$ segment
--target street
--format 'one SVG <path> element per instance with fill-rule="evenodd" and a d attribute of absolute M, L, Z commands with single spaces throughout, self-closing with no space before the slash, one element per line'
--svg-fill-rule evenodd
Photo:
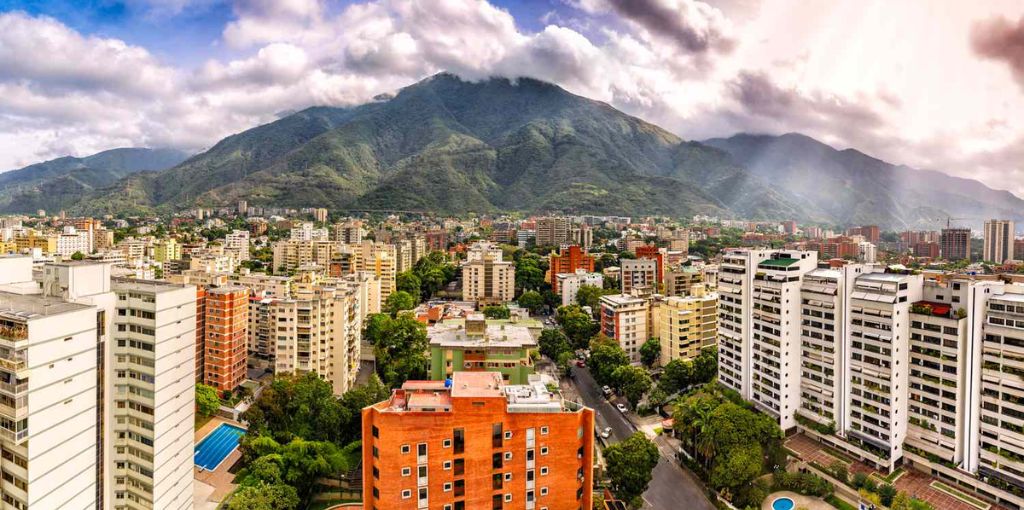
<path fill-rule="evenodd" d="M 684 508 L 688 510 L 716 510 L 706 496 L 701 482 L 690 472 L 676 461 L 672 448 L 664 437 L 658 437 L 655 441 L 662 456 L 653 472 L 653 477 L 643 497 L 645 504 L 644 508 L 661 510 L 666 509 Z M 588 368 L 573 367 L 574 378 L 568 379 L 572 387 L 579 395 L 585 405 L 595 410 L 595 421 L 599 431 L 607 427 L 612 427 L 611 435 L 607 441 L 613 443 L 623 440 L 634 433 L 636 428 L 626 417 L 604 398 L 600 387 L 593 378 Z"/>

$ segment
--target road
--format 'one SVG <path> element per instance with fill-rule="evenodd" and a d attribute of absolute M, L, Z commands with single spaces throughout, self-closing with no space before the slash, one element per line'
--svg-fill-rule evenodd
<path fill-rule="evenodd" d="M 675 453 L 663 436 L 656 439 L 661 457 L 653 472 L 652 480 L 643 496 L 645 503 L 644 509 L 661 509 L 684 508 L 688 510 L 715 510 L 715 506 L 706 497 L 702 484 L 693 474 L 679 464 L 675 459 Z M 587 368 L 574 367 L 572 383 L 586 406 L 595 409 L 595 419 L 598 428 L 611 427 L 612 431 L 608 442 L 613 443 L 623 440 L 634 433 L 636 428 L 626 417 L 604 398 L 601 390 Z"/>
<path fill-rule="evenodd" d="M 595 409 L 595 420 L 597 428 L 602 431 L 605 427 L 613 428 L 608 442 L 612 443 L 624 440 L 634 433 L 636 429 L 615 407 L 604 398 L 601 388 L 592 377 L 588 368 L 573 367 L 575 388 L 586 406 Z"/>

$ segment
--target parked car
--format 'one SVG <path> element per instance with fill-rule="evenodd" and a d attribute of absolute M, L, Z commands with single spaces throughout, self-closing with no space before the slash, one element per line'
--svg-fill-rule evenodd
<path fill-rule="evenodd" d="M 623 413 L 627 412 L 628 409 L 626 405 L 621 403 L 620 403 L 616 405 L 616 407 L 619 411 Z"/>
<path fill-rule="evenodd" d="M 610 437 L 611 431 L 612 429 L 609 427 L 605 427 L 607 428 L 604 428 L 600 435 L 601 435 L 602 438 L 606 439 Z"/>
<path fill-rule="evenodd" d="M 612 393 L 612 391 L 610 387 L 606 385 L 602 387 L 602 391 L 606 397 L 611 395 Z"/>

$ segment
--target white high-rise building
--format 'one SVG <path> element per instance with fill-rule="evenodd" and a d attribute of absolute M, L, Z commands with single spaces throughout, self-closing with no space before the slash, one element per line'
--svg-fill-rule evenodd
<path fill-rule="evenodd" d="M 801 346 L 801 307 L 800 292 L 802 277 L 817 266 L 817 252 L 781 250 L 744 250 L 728 250 L 723 257 L 719 279 L 719 319 L 720 379 L 725 385 L 734 389 L 760 409 L 777 419 L 784 430 L 796 425 L 796 411 L 800 406 L 800 392 L 792 390 L 799 387 Z"/>
<path fill-rule="evenodd" d="M 155 282 L 112 280 L 110 264 L 79 262 L 47 264 L 34 280 L 29 257 L 0 257 L 0 415 L 9 410 L 9 421 L 0 419 L 0 444 L 11 463 L 2 467 L 12 476 L 0 482 L 0 497 L 10 508 L 191 508 L 193 492 L 192 458 L 193 454 L 195 287 Z"/>

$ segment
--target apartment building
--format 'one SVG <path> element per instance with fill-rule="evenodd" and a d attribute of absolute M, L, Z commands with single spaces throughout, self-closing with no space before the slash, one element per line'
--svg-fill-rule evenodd
<path fill-rule="evenodd" d="M 239 262 L 249 260 L 250 256 L 249 250 L 250 248 L 250 232 L 246 230 L 234 230 L 225 236 L 224 245 L 224 252 L 232 256 Z"/>
<path fill-rule="evenodd" d="M 734 389 L 760 409 L 778 420 L 784 430 L 796 426 L 796 410 L 800 408 L 799 383 L 800 379 L 801 333 L 800 321 L 801 307 L 800 293 L 802 277 L 817 266 L 817 252 L 808 251 L 735 249 L 727 251 L 720 266 L 718 282 L 719 302 L 719 336 L 720 380 L 727 386 Z"/>
<path fill-rule="evenodd" d="M 117 509 L 146 508 L 184 509 L 193 507 L 193 463 L 196 297 L 195 287 L 151 281 L 114 279 L 110 289 L 118 296 L 112 338 L 108 343 L 113 359 L 108 386 L 111 390 L 107 424 L 111 431 L 110 440 L 106 442 L 109 466 L 104 470 L 112 493 L 109 507 Z"/>
<path fill-rule="evenodd" d="M 87 254 L 92 253 L 93 249 L 91 230 L 79 230 L 72 226 L 66 226 L 56 239 L 56 254 L 69 257 L 76 253 Z"/>
<path fill-rule="evenodd" d="M 481 306 L 506 303 L 514 300 L 515 284 L 515 271 L 514 264 L 510 261 L 504 261 L 501 248 L 489 242 L 481 241 L 472 245 L 467 252 L 467 260 L 462 267 L 463 300 L 476 302 Z"/>
<path fill-rule="evenodd" d="M 561 302 L 563 306 L 576 303 L 579 290 L 583 285 L 599 288 L 603 288 L 604 283 L 603 276 L 599 273 L 587 272 L 583 269 L 578 269 L 572 273 L 560 273 L 555 275 L 555 282 L 558 282 L 552 287 L 557 287 Z"/>
<path fill-rule="evenodd" d="M 634 251 L 638 259 L 648 259 L 656 261 L 656 268 L 655 281 L 659 283 L 664 281 L 664 270 L 666 263 L 666 253 L 662 249 L 652 245 L 642 245 L 636 247 Z"/>
<path fill-rule="evenodd" d="M 674 296 L 654 302 L 652 313 L 652 336 L 658 338 L 661 346 L 660 363 L 663 366 L 676 359 L 688 360 L 697 357 L 703 348 L 715 346 L 717 336 L 718 294 L 707 290 L 703 284 L 695 284 L 686 297 Z"/>
<path fill-rule="evenodd" d="M 99 468 L 103 457 L 97 439 L 103 437 L 98 385 L 102 380 L 97 359 L 97 344 L 107 325 L 95 305 L 71 302 L 58 296 L 39 294 L 39 286 L 32 282 L 31 257 L 5 257 L 0 259 L 0 448 L 4 457 L 0 496 L 4 507 L 17 509 L 56 508 L 65 505 L 81 508 L 95 508 L 103 492 L 103 479 Z"/>
<path fill-rule="evenodd" d="M 195 334 L 195 383 L 203 383 L 205 379 L 206 328 L 206 301 L 207 291 L 205 285 L 196 285 L 196 306 L 195 315 L 196 319 Z"/>
<path fill-rule="evenodd" d="M 248 304 L 249 290 L 244 287 L 231 285 L 208 289 L 205 298 L 205 306 L 204 377 L 205 383 L 221 391 L 233 391 L 244 381 L 247 363 L 248 323 Z"/>
<path fill-rule="evenodd" d="M 537 246 L 560 246 L 569 242 L 569 232 L 570 222 L 568 218 L 562 217 L 545 217 L 536 219 L 536 240 L 535 242 Z"/>
<path fill-rule="evenodd" d="M 487 372 L 457 372 L 449 385 L 442 381 L 407 381 L 401 389 L 394 390 L 390 399 L 363 409 L 363 508 L 367 510 L 441 508 L 453 510 L 504 508 L 575 510 L 592 507 L 594 433 L 594 411 L 547 391 L 544 379 L 535 375 L 524 385 L 504 384 L 500 374 Z"/>
<path fill-rule="evenodd" d="M 365 241 L 351 247 L 354 251 L 354 267 L 356 271 L 372 273 L 380 282 L 382 302 L 386 301 L 387 297 L 396 290 L 396 277 L 398 270 L 397 254 L 395 245 L 371 241 Z"/>
<path fill-rule="evenodd" d="M 347 244 L 357 244 L 362 242 L 363 238 L 363 223 L 357 220 L 354 220 L 332 225 L 332 235 L 331 240 Z"/>
<path fill-rule="evenodd" d="M 302 222 L 292 227 L 290 231 L 290 239 L 296 241 L 310 241 L 319 240 L 326 241 L 330 238 L 327 229 L 323 228 L 315 228 L 314 224 L 310 222 Z"/>
<path fill-rule="evenodd" d="M 983 260 L 997 264 L 1001 264 L 1008 260 L 1015 260 L 1014 242 L 1015 238 L 1015 223 L 1011 220 L 999 220 L 993 219 L 984 222 L 983 251 Z"/>
<path fill-rule="evenodd" d="M 552 292 L 559 293 L 558 287 L 559 283 L 558 275 L 575 273 L 580 270 L 590 273 L 594 271 L 595 257 L 586 253 L 579 245 L 572 245 L 563 249 L 558 253 L 550 253 L 549 270 L 545 276 L 548 282 L 552 284 Z"/>
<path fill-rule="evenodd" d="M 621 289 L 623 294 L 632 294 L 634 290 L 649 293 L 657 292 L 658 288 L 658 264 L 657 260 L 651 259 L 623 259 L 620 264 L 620 275 Z"/>
<path fill-rule="evenodd" d="M 537 348 L 537 342 L 527 327 L 509 323 L 488 324 L 481 313 L 471 313 L 462 321 L 446 321 L 429 327 L 427 332 L 430 346 L 430 372 L 432 380 L 445 380 L 455 373 L 465 371 L 487 371 L 500 373 L 504 381 L 513 384 L 525 384 L 529 376 L 534 373 L 533 354 Z"/>
<path fill-rule="evenodd" d="M 169 238 L 153 244 L 153 261 L 164 263 L 174 260 L 180 260 L 182 257 L 181 245 L 173 238 Z"/>
<path fill-rule="evenodd" d="M 340 250 L 339 243 L 325 240 L 293 240 L 279 241 L 273 245 L 273 269 L 275 273 L 293 271 L 302 266 L 316 264 L 322 267 L 327 267 L 333 258 Z"/>
<path fill-rule="evenodd" d="M 971 253 L 970 248 L 971 231 L 967 228 L 946 228 L 941 230 L 940 241 L 940 246 L 941 256 L 946 259 L 951 261 L 962 260 L 970 260 Z"/>
<path fill-rule="evenodd" d="M 600 331 L 606 336 L 616 341 L 629 356 L 631 362 L 640 363 L 640 348 L 649 337 L 651 333 L 651 328 L 649 322 L 649 304 L 647 298 L 631 294 L 604 295 L 600 299 Z"/>
<path fill-rule="evenodd" d="M 589 251 L 593 244 L 593 229 L 585 223 L 570 225 L 569 234 L 569 242 L 573 244 L 581 247 L 584 252 Z"/>
<path fill-rule="evenodd" d="M 687 296 L 694 285 L 699 284 L 704 282 L 704 274 L 701 268 L 690 266 L 682 266 L 676 265 L 667 267 L 664 273 L 664 294 L 667 296 L 679 296 L 683 297 Z"/>

